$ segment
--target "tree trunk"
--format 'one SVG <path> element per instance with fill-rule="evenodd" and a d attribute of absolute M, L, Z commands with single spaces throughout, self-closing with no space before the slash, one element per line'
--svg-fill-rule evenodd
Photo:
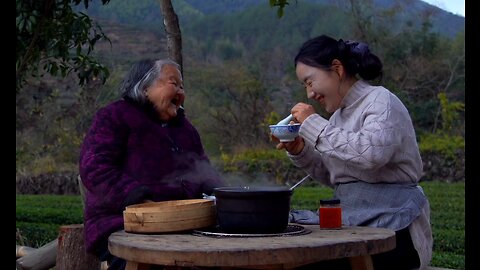
<path fill-rule="evenodd" d="M 101 265 L 99 259 L 92 254 L 86 253 L 84 243 L 83 224 L 64 225 L 60 227 L 60 234 L 58 240 L 58 246 L 56 264 L 56 270 L 69 270 L 73 269 L 78 270 L 91 270 L 100 269 Z"/>
<path fill-rule="evenodd" d="M 169 57 L 180 65 L 180 70 L 183 77 L 183 71 L 182 48 L 182 41 L 178 18 L 174 10 L 172 5 L 171 0 L 159 0 L 161 9 L 161 12 L 164 19 L 164 25 L 167 38 L 167 44 L 169 55 Z"/>

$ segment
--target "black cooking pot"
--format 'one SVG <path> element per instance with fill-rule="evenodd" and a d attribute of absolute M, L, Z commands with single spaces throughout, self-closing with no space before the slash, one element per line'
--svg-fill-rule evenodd
<path fill-rule="evenodd" d="M 216 199 L 217 222 L 221 231 L 229 233 L 279 233 L 284 231 L 288 224 L 291 198 L 293 191 L 285 187 L 222 187 L 213 189 Z"/>

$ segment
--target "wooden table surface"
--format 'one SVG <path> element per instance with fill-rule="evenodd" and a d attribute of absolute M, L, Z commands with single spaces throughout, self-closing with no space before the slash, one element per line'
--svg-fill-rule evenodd
<path fill-rule="evenodd" d="M 338 230 L 320 230 L 319 225 L 301 225 L 312 232 L 308 234 L 270 237 L 243 237 L 239 238 L 198 236 L 188 233 L 156 234 L 137 234 L 121 231 L 113 233 L 109 238 L 109 249 L 112 254 L 127 260 L 127 270 L 136 269 L 148 269 L 148 265 L 155 264 L 169 266 L 191 267 L 195 266 L 210 267 L 266 269 L 288 269 L 315 262 L 340 258 L 349 258 L 353 269 L 373 269 L 370 255 L 387 251 L 395 248 L 395 232 L 389 229 L 365 227 L 344 227 Z"/>

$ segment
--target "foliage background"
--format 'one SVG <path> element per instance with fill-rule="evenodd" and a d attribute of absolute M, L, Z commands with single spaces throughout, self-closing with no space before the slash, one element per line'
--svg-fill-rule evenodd
<path fill-rule="evenodd" d="M 378 82 L 399 96 L 411 113 L 427 170 L 425 179 L 444 179 L 448 181 L 462 181 L 465 174 L 454 175 L 441 169 L 445 165 L 464 171 L 464 152 L 465 52 L 464 18 L 443 12 L 420 1 L 373 0 L 359 1 L 296 1 L 287 6 L 281 19 L 277 18 L 276 10 L 268 5 L 268 1 L 214 1 L 180 0 L 172 2 L 179 17 L 183 40 L 185 89 L 187 94 L 185 104 L 188 116 L 199 130 L 206 149 L 213 160 L 221 166 L 222 158 L 229 154 L 233 160 L 253 149 L 275 151 L 269 139 L 268 125 L 282 118 L 297 101 L 307 102 L 304 91 L 296 80 L 292 60 L 301 42 L 320 34 L 327 34 L 336 38 L 359 39 L 369 42 L 372 51 L 381 57 L 385 67 L 383 80 Z M 27 176 L 66 171 L 77 171 L 78 150 L 95 110 L 118 97 L 117 87 L 126 71 L 134 61 L 147 57 L 163 58 L 167 56 L 165 37 L 158 3 L 152 0 L 131 1 L 117 0 L 106 5 L 99 1 L 91 1 L 88 10 L 81 5 L 72 7 L 74 11 L 86 13 L 99 24 L 110 41 L 97 41 L 91 55 L 108 67 L 110 74 L 105 84 L 94 77 L 85 86 L 79 86 L 73 72 L 64 79 L 47 75 L 27 79 L 24 89 L 16 94 L 16 179 Z M 315 103 L 319 113 L 329 117 Z"/>

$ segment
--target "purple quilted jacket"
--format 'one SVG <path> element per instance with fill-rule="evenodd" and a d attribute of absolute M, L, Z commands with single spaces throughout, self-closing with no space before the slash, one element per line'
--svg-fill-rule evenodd
<path fill-rule="evenodd" d="M 80 175 L 87 190 L 86 203 L 84 211 L 84 227 L 87 252 L 96 253 L 99 243 L 106 240 L 112 232 L 123 229 L 123 210 L 128 204 L 140 203 L 147 199 L 158 201 L 197 198 L 201 198 L 203 193 L 210 194 L 214 187 L 223 186 L 223 181 L 211 165 L 204 151 L 199 134 L 180 109 L 176 118 L 168 122 L 161 121 L 152 107 L 141 107 L 127 100 L 119 100 L 99 110 L 94 118 L 93 123 L 84 140 L 81 150 L 79 166 Z"/>

